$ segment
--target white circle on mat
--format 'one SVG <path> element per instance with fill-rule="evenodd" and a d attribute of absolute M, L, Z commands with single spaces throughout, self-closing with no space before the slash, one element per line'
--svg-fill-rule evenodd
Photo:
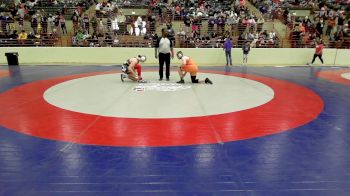
<path fill-rule="evenodd" d="M 210 115 L 214 115 L 245 110 L 263 105 L 273 99 L 274 93 L 272 89 L 266 85 L 256 81 L 239 77 L 207 73 L 198 73 L 198 79 L 203 80 L 207 77 L 213 81 L 214 85 L 204 84 L 192 84 L 189 76 L 186 75 L 184 87 L 190 87 L 175 91 L 145 91 L 139 92 L 134 89 L 140 84 L 126 79 L 125 83 L 120 81 L 120 74 L 106 74 L 86 77 L 70 80 L 56 85 L 46 90 L 43 96 L 47 102 L 57 107 L 68 110 L 88 114 L 112 117 L 141 118 L 171 118 L 194 117 Z M 171 73 L 171 81 L 158 81 L 158 72 L 145 72 L 142 77 L 150 83 L 166 83 L 173 84 L 178 80 L 178 76 L 176 72 Z"/>
<path fill-rule="evenodd" d="M 346 79 L 350 80 L 350 73 L 343 73 L 342 75 L 341 73 L 341 77 L 345 78 Z"/>

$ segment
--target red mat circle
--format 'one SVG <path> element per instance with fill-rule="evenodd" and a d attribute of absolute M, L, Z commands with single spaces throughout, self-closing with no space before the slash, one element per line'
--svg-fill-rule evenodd
<path fill-rule="evenodd" d="M 20 133 L 42 138 L 82 144 L 114 146 L 177 146 L 203 144 L 210 144 L 255 138 L 278 133 L 306 124 L 316 118 L 323 109 L 323 100 L 316 94 L 307 88 L 285 81 L 264 77 L 244 74 L 230 73 L 215 71 L 201 71 L 204 72 L 246 78 L 265 84 L 274 90 L 275 96 L 271 101 L 258 107 L 236 112 L 198 117 L 155 119 L 123 118 L 115 117 L 105 117 L 75 112 L 62 109 L 49 104 L 43 98 L 43 93 L 52 86 L 73 79 L 107 73 L 92 73 L 66 76 L 33 82 L 8 90 L 0 95 L 0 125 Z"/>

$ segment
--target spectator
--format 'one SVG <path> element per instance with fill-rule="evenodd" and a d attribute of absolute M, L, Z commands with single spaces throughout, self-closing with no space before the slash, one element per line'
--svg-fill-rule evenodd
<path fill-rule="evenodd" d="M 53 32 L 55 28 L 55 16 L 51 14 L 49 14 L 48 22 L 49 22 L 51 30 L 51 32 Z"/>
<path fill-rule="evenodd" d="M 331 36 L 332 33 L 333 35 L 333 30 L 336 24 L 336 22 L 335 18 L 332 17 L 328 19 L 327 26 L 326 34 L 327 36 Z"/>
<path fill-rule="evenodd" d="M 324 22 L 322 18 L 321 18 L 316 25 L 316 29 L 317 35 L 320 39 L 321 38 L 323 34 Z"/>
<path fill-rule="evenodd" d="M 23 17 L 19 17 L 18 22 L 19 26 L 19 30 L 21 30 L 21 31 L 25 29 L 23 28 L 24 22 L 24 18 Z"/>
<path fill-rule="evenodd" d="M 308 16 L 305 16 L 305 17 L 302 22 L 303 26 L 306 28 L 310 28 L 312 25 L 312 23 Z"/>
<path fill-rule="evenodd" d="M 242 46 L 243 56 L 243 63 L 247 63 L 247 59 L 250 49 L 250 43 L 248 42 L 244 42 L 246 43 Z"/>
<path fill-rule="evenodd" d="M 93 32 L 96 32 L 97 31 L 98 21 L 96 16 L 92 16 L 90 22 L 93 29 Z"/>
<path fill-rule="evenodd" d="M 28 35 L 27 34 L 23 29 L 19 35 L 18 36 L 19 41 L 20 40 L 24 40 L 27 39 Z"/>
<path fill-rule="evenodd" d="M 18 37 L 17 30 L 14 30 L 10 36 L 9 34 L 9 38 L 12 39 L 18 39 Z"/>
<path fill-rule="evenodd" d="M 24 44 L 25 43 L 25 39 L 26 41 L 28 36 L 27 34 L 23 29 L 19 35 L 18 34 L 18 39 L 21 44 Z"/>
<path fill-rule="evenodd" d="M 31 32 L 30 32 L 27 37 L 27 39 L 36 39 L 37 37 Z"/>
<path fill-rule="evenodd" d="M 184 20 L 185 28 L 186 35 L 188 35 L 191 24 L 191 20 L 189 16 L 186 16 Z"/>
<path fill-rule="evenodd" d="M 110 17 L 107 18 L 107 24 L 106 22 L 107 27 L 107 31 L 110 32 L 112 29 L 112 21 Z"/>
<path fill-rule="evenodd" d="M 31 26 L 34 32 L 35 35 L 37 33 L 38 23 L 37 16 L 35 15 L 34 14 L 31 20 Z"/>
<path fill-rule="evenodd" d="M 180 41 L 184 41 L 186 38 L 186 33 L 184 29 L 182 28 L 184 27 L 180 27 L 179 32 L 177 34 L 179 37 Z"/>
<path fill-rule="evenodd" d="M 119 23 L 125 23 L 126 19 L 126 18 L 122 11 L 118 11 L 117 19 Z"/>
<path fill-rule="evenodd" d="M 89 34 L 90 24 L 90 20 L 88 15 L 86 14 L 85 14 L 82 20 L 83 22 L 83 28 L 88 31 Z"/>
<path fill-rule="evenodd" d="M 62 32 L 63 35 L 67 35 L 68 34 L 67 31 L 65 20 L 65 19 L 64 15 L 60 15 L 59 17 L 61 18 L 59 20 Z"/>
<path fill-rule="evenodd" d="M 167 25 L 167 33 L 168 37 L 172 42 L 173 47 L 175 44 L 175 32 L 173 28 L 172 29 L 172 25 L 171 23 L 167 23 L 166 27 Z"/>
<path fill-rule="evenodd" d="M 105 26 L 102 19 L 98 19 L 98 31 L 101 32 L 105 32 L 106 28 L 105 30 Z"/>
<path fill-rule="evenodd" d="M 41 19 L 40 25 L 41 23 L 42 31 L 43 33 L 47 33 L 48 31 L 48 19 L 46 15 L 44 15 Z"/>
<path fill-rule="evenodd" d="M 232 66 L 231 50 L 233 46 L 233 45 L 232 41 L 230 37 L 226 38 L 223 49 L 225 51 L 226 61 L 226 66 L 228 66 L 228 65 Z"/>
<path fill-rule="evenodd" d="M 74 33 L 78 30 L 79 26 L 79 17 L 77 13 L 78 12 L 74 12 L 71 18 L 73 25 L 73 29 Z"/>
<path fill-rule="evenodd" d="M 114 35 L 117 35 L 117 33 L 119 29 L 119 27 L 117 17 L 115 17 L 112 21 L 112 28 Z"/>
<path fill-rule="evenodd" d="M 337 29 L 337 33 L 339 33 L 343 30 L 344 22 L 345 22 L 345 18 L 343 14 L 340 14 L 339 18 L 338 16 Z"/>

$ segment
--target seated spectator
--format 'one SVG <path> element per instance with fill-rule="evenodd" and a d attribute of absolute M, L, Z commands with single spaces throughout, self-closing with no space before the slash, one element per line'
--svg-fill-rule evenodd
<path fill-rule="evenodd" d="M 180 27 L 180 28 L 177 34 L 179 38 L 180 44 L 182 44 L 186 39 L 186 33 L 183 27 Z"/>
<path fill-rule="evenodd" d="M 27 37 L 27 39 L 36 39 L 36 36 L 32 33 L 34 32 L 30 32 Z"/>
<path fill-rule="evenodd" d="M 18 37 L 17 30 L 14 30 L 11 35 L 7 36 L 11 39 L 18 39 Z"/>
<path fill-rule="evenodd" d="M 105 44 L 110 45 L 112 45 L 113 41 L 112 37 L 107 33 L 106 32 L 104 39 Z"/>
<path fill-rule="evenodd" d="M 119 45 L 119 40 L 117 36 L 115 36 L 115 38 L 113 40 L 112 46 L 116 47 L 117 46 Z"/>
<path fill-rule="evenodd" d="M 18 39 L 21 40 L 26 40 L 28 37 L 28 35 L 23 29 L 19 35 L 18 34 Z"/>
<path fill-rule="evenodd" d="M 270 31 L 268 38 L 270 40 L 275 40 L 276 38 L 276 34 L 274 30 L 272 31 Z"/>
<path fill-rule="evenodd" d="M 250 42 L 254 40 L 254 34 L 251 32 L 250 31 L 247 35 L 247 39 L 246 40 L 250 41 Z"/>
<path fill-rule="evenodd" d="M 268 33 L 267 30 L 263 30 L 265 31 L 261 32 L 259 37 L 263 37 L 261 38 L 266 39 L 268 37 Z"/>

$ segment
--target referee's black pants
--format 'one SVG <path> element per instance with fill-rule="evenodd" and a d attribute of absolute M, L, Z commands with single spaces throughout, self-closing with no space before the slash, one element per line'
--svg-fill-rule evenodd
<path fill-rule="evenodd" d="M 166 69 L 166 78 L 169 79 L 170 75 L 170 60 L 171 56 L 170 53 L 165 53 L 167 54 L 161 53 L 159 53 L 159 73 L 160 79 L 163 79 L 163 71 L 164 63 L 165 61 Z"/>

